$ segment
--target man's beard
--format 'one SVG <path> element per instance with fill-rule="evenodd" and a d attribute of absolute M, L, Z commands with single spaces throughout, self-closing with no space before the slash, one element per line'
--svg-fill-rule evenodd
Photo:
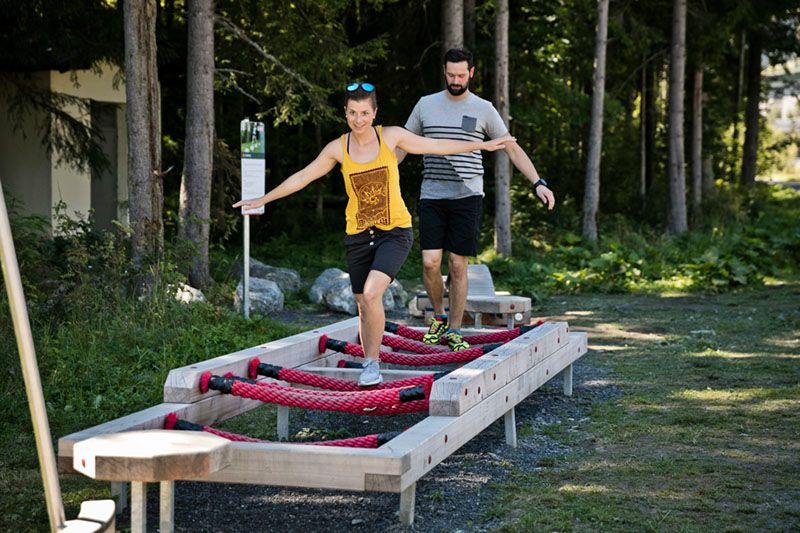
<path fill-rule="evenodd" d="M 454 96 L 459 96 L 463 94 L 467 91 L 469 84 L 469 80 L 462 86 L 455 84 L 454 85 L 448 84 L 447 89 L 450 94 Z M 455 89 L 454 86 L 460 87 L 457 89 Z"/>

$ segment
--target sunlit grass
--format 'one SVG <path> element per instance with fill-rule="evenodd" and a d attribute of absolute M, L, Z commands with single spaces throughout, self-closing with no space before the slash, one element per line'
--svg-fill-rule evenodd
<path fill-rule="evenodd" d="M 581 427 L 582 440 L 548 425 L 547 434 L 561 442 L 575 442 L 574 453 L 533 474 L 520 471 L 491 515 L 505 517 L 501 531 L 736 531 L 795 530 L 800 524 L 800 371 L 795 333 L 800 323 L 800 285 L 791 284 L 744 293 L 697 297 L 684 294 L 620 296 L 576 296 L 555 298 L 551 313 L 569 321 L 572 330 L 588 331 L 591 353 L 586 356 L 588 363 L 613 369 L 614 373 L 600 381 L 614 384 L 624 391 L 620 400 L 593 405 L 588 414 L 590 421 Z"/>

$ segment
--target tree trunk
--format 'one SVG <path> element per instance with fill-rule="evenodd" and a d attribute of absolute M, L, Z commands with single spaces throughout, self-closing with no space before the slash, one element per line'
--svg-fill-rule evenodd
<path fill-rule="evenodd" d="M 464 46 L 470 51 L 475 52 L 476 39 L 475 36 L 476 27 L 475 18 L 475 0 L 463 0 L 463 20 L 464 27 L 463 31 L 464 37 Z"/>
<path fill-rule="evenodd" d="M 324 218 L 324 202 L 325 180 L 319 179 L 321 180 L 317 180 L 316 195 L 316 202 L 315 209 L 316 217 L 319 222 L 322 222 Z M 320 122 L 314 122 L 315 130 L 315 137 L 317 152 L 321 152 L 323 148 L 322 141 L 322 134 Z"/>
<path fill-rule="evenodd" d="M 683 131 L 685 63 L 686 0 L 674 0 L 673 7 L 672 41 L 671 48 L 669 96 L 669 161 L 668 182 L 669 198 L 668 231 L 674 235 L 680 235 L 688 230 L 686 207 L 684 156 L 684 135 Z"/>
<path fill-rule="evenodd" d="M 464 32 L 463 28 L 464 16 L 464 5 L 463 0 L 442 0 L 442 55 L 452 48 L 462 48 L 464 44 Z"/>
<path fill-rule="evenodd" d="M 642 65 L 641 80 L 641 87 L 640 110 L 639 114 L 640 120 L 639 130 L 640 136 L 640 183 L 639 190 L 640 204 L 643 213 L 646 207 L 647 181 L 647 165 L 648 161 L 647 144 L 647 127 L 648 123 L 647 116 L 647 102 L 646 95 L 648 88 L 648 66 L 646 62 Z"/>
<path fill-rule="evenodd" d="M 500 115 L 504 122 L 508 127 L 510 117 L 509 108 L 509 84 L 508 75 L 509 45 L 508 40 L 509 18 L 509 11 L 508 0 L 497 0 L 495 25 L 495 104 Z M 500 150 L 496 152 L 495 173 L 495 249 L 498 254 L 510 256 L 512 252 L 510 200 L 510 166 L 508 156 L 505 151 Z"/>
<path fill-rule="evenodd" d="M 214 15 L 213 0 L 189 0 L 187 8 L 188 43 L 187 66 L 187 101 L 184 173 L 181 184 L 179 209 L 180 235 L 193 244 L 195 253 L 188 272 L 190 285 L 204 289 L 210 281 L 209 266 L 209 244 L 210 200 L 214 145 Z"/>
<path fill-rule="evenodd" d="M 583 207 L 583 227 L 582 232 L 583 238 L 595 244 L 598 238 L 597 219 L 599 205 L 600 183 L 600 162 L 602 146 L 603 115 L 605 84 L 605 72 L 609 0 L 598 0 L 598 19 L 596 35 L 595 60 L 592 93 L 591 121 Z"/>
<path fill-rule="evenodd" d="M 129 158 L 128 163 L 129 210 L 132 233 L 132 257 L 135 265 L 140 266 L 144 262 L 163 250 L 163 225 L 162 221 L 163 193 L 161 166 L 160 98 L 156 62 L 156 37 L 155 33 L 157 9 L 156 0 L 124 0 L 125 75 L 126 79 L 126 114 Z"/>
<path fill-rule="evenodd" d="M 755 33 L 750 36 L 749 42 L 747 76 L 747 99 L 745 115 L 745 139 L 743 153 L 741 177 L 741 184 L 750 189 L 754 188 L 757 169 L 757 157 L 759 134 L 759 107 L 761 92 L 761 64 L 762 42 L 760 35 Z"/>
<path fill-rule="evenodd" d="M 650 62 L 650 69 L 647 78 L 647 84 L 644 97 L 645 103 L 645 155 L 646 159 L 645 174 L 645 195 L 649 194 L 655 178 L 656 167 L 655 148 L 655 140 L 656 126 L 660 116 L 657 106 L 656 92 L 659 85 L 660 75 L 662 68 L 662 63 L 655 64 Z M 644 200 L 646 203 L 646 195 Z"/>
<path fill-rule="evenodd" d="M 741 110 L 742 97 L 744 81 L 745 57 L 745 52 L 747 47 L 746 34 L 743 29 L 740 36 L 739 51 L 739 64 L 736 88 L 736 92 L 735 111 L 733 119 L 733 129 L 731 147 L 729 176 L 731 183 L 735 181 L 736 166 L 735 163 L 738 159 L 739 155 L 739 140 L 740 136 L 739 121 Z"/>
<path fill-rule="evenodd" d="M 692 162 L 692 212 L 695 217 L 700 216 L 700 208 L 702 201 L 702 161 L 703 157 L 702 148 L 703 121 L 702 117 L 703 107 L 702 97 L 703 91 L 703 70 L 702 63 L 695 68 L 694 73 L 693 101 L 692 112 L 692 135 L 691 140 Z"/>
<path fill-rule="evenodd" d="M 713 156 L 707 153 L 704 158 L 702 171 L 703 177 L 703 195 L 707 198 L 714 188 L 714 181 L 715 179 L 713 163 Z"/>

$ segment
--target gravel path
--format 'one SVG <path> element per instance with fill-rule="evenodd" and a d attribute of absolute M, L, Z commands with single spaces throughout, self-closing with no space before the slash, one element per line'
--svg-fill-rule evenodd
<path fill-rule="evenodd" d="M 573 369 L 573 397 L 567 398 L 561 392 L 561 380 L 556 378 L 516 406 L 518 448 L 506 446 L 502 419 L 495 422 L 417 482 L 415 524 L 410 528 L 401 527 L 398 518 L 399 498 L 397 494 L 367 493 L 260 486 L 178 482 L 176 486 L 176 531 L 186 532 L 269 531 L 301 531 L 305 533 L 328 531 L 438 532 L 447 531 L 488 531 L 497 523 L 490 513 L 499 485 L 514 471 L 537 471 L 547 467 L 547 459 L 569 454 L 573 449 L 548 437 L 542 429 L 551 424 L 565 424 L 576 436 L 573 446 L 591 446 L 591 436 L 583 431 L 590 407 L 618 396 L 621 392 L 610 382 L 607 369 L 591 366 L 590 356 L 577 361 Z M 410 427 L 424 416 L 416 414 L 399 417 L 360 417 L 348 414 L 302 411 L 291 409 L 290 435 L 304 428 L 325 428 L 344 431 L 349 437 Z M 288 311 L 277 318 L 288 321 L 307 321 L 314 326 L 346 318 L 332 313 L 307 313 Z M 157 488 L 154 484 L 150 493 L 148 524 L 158 532 L 158 511 Z M 408 316 L 395 314 L 388 319 L 403 320 Z M 119 521 L 119 525 L 127 525 L 127 512 Z"/>

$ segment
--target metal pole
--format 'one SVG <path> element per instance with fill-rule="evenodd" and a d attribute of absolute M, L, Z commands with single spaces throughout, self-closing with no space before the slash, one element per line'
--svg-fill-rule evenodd
<path fill-rule="evenodd" d="M 250 215 L 244 215 L 244 256 L 243 291 L 243 311 L 245 319 L 249 319 L 250 303 L 249 287 L 250 281 Z"/>
<path fill-rule="evenodd" d="M 0 185 L 0 259 L 13 322 L 34 432 L 44 489 L 51 531 L 55 532 L 64 527 L 65 518 L 55 458 L 35 351 L 23 289 L 1 183 Z"/>

